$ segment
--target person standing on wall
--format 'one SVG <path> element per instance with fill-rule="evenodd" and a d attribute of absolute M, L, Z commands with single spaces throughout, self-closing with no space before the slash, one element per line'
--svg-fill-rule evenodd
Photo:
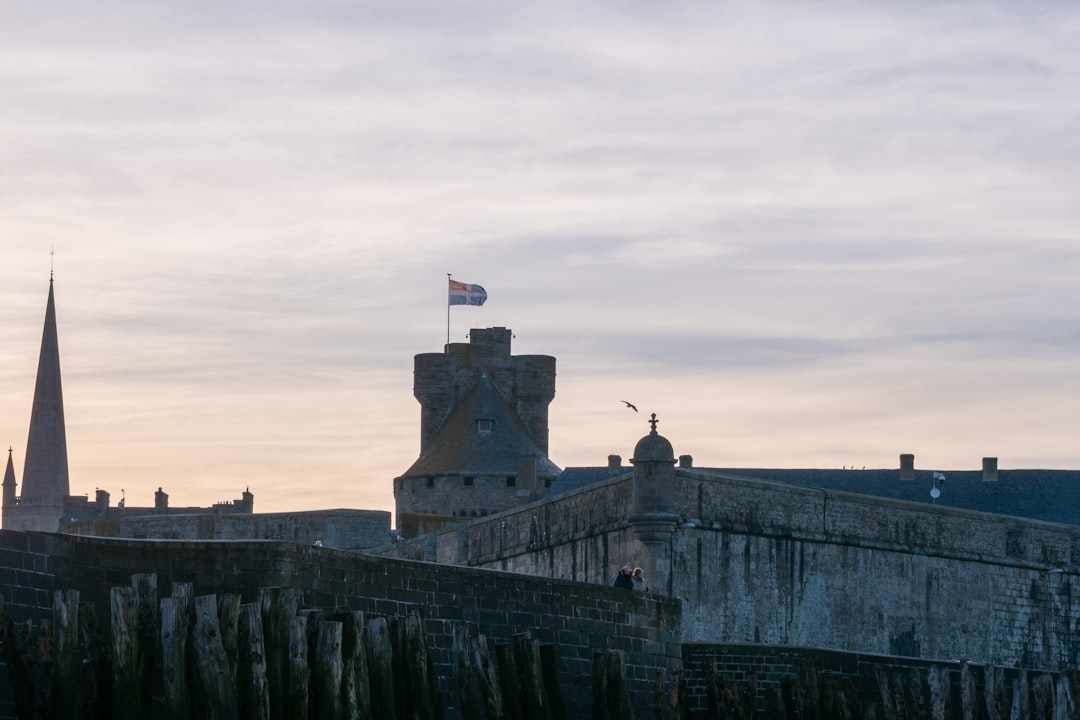
<path fill-rule="evenodd" d="M 645 592 L 649 590 L 644 580 L 642 567 L 635 567 L 632 572 L 631 578 L 632 590 L 639 592 Z"/>
<path fill-rule="evenodd" d="M 633 590 L 632 573 L 630 565 L 624 565 L 620 570 L 615 579 L 613 585 L 614 587 Z"/>

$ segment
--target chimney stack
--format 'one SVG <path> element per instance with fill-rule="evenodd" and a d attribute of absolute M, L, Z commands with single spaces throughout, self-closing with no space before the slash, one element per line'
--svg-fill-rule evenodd
<path fill-rule="evenodd" d="M 679 455 L 679 467 L 684 468 L 693 468 L 693 459 L 691 455 Z"/>
<path fill-rule="evenodd" d="M 996 482 L 998 479 L 998 458 L 994 457 L 982 457 L 982 482 Z"/>
<path fill-rule="evenodd" d="M 621 463 L 622 461 L 621 456 L 617 455 L 608 455 L 608 464 L 607 468 L 609 473 L 613 475 L 618 474 L 622 469 Z"/>
<path fill-rule="evenodd" d="M 904 453 L 899 456 L 900 462 L 900 466 L 899 477 L 900 481 L 914 481 L 914 454 L 908 453 Z"/>

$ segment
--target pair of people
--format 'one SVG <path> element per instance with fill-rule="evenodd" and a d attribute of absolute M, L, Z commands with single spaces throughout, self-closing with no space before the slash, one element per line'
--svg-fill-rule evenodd
<path fill-rule="evenodd" d="M 648 588 L 644 580 L 643 574 L 643 570 L 639 567 L 631 569 L 630 565 L 624 565 L 620 570 L 613 583 L 615 587 L 641 592 L 646 592 Z"/>

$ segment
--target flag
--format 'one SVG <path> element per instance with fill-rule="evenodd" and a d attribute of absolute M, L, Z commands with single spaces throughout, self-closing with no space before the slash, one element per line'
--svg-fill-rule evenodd
<path fill-rule="evenodd" d="M 463 283 L 449 279 L 449 305 L 468 305 L 479 306 L 483 305 L 487 298 L 487 293 L 481 285 Z"/>

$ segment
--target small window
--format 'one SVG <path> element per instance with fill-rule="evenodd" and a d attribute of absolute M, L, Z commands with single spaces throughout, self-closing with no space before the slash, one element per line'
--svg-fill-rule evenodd
<path fill-rule="evenodd" d="M 506 487 L 516 487 L 516 476 L 506 476 Z"/>
<path fill-rule="evenodd" d="M 426 487 L 430 488 L 434 487 L 434 480 L 435 480 L 434 476 L 430 475 L 426 477 Z"/>
<path fill-rule="evenodd" d="M 490 419 L 476 419 L 476 428 L 479 435 L 489 435 L 493 430 L 494 421 Z"/>
<path fill-rule="evenodd" d="M 551 487 L 553 482 L 553 478 L 549 477 L 545 479 L 545 485 L 546 489 Z"/>
<path fill-rule="evenodd" d="M 465 476 L 464 479 L 464 486 L 466 486 L 470 487 L 474 485 L 474 477 L 472 476 Z"/>

